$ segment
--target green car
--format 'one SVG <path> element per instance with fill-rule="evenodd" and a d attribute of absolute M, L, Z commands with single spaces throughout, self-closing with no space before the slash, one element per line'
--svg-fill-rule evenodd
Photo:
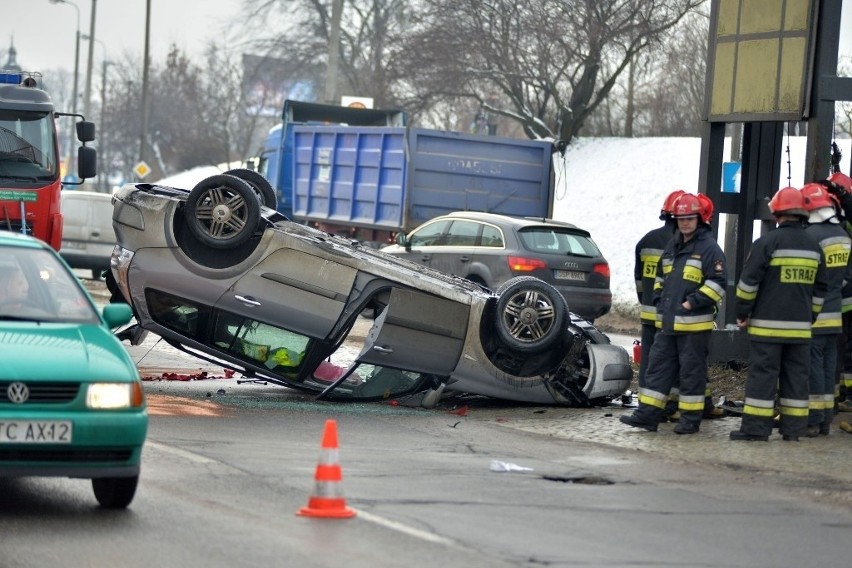
<path fill-rule="evenodd" d="M 133 315 L 128 304 L 109 304 L 100 315 L 92 299 L 58 254 L 42 242 L 23 235 L 0 231 L 0 401 L 0 477 L 54 476 L 91 479 L 96 499 L 104 508 L 125 508 L 132 502 L 138 482 L 142 449 L 148 426 L 147 407 L 138 371 L 128 353 L 112 333 L 110 329 L 128 323 Z"/>

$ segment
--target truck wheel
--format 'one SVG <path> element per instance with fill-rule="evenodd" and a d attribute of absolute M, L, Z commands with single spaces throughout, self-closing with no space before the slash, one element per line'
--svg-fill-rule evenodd
<path fill-rule="evenodd" d="M 511 279 L 499 288 L 495 325 L 498 336 L 506 347 L 517 352 L 526 353 L 538 353 L 554 345 L 562 336 L 569 317 L 567 304 L 558 290 L 542 280 L 527 275 Z"/>
<path fill-rule="evenodd" d="M 277 200 L 275 191 L 271 185 L 265 177 L 259 173 L 252 170 L 244 169 L 233 169 L 225 172 L 225 175 L 230 175 L 238 178 L 248 183 L 256 192 L 260 200 L 261 204 L 269 208 L 276 209 L 277 205 Z"/>
<path fill-rule="evenodd" d="M 248 241 L 254 233 L 260 218 L 260 205 L 252 186 L 237 177 L 222 174 L 209 177 L 198 183 L 191 191 L 187 199 L 185 209 L 185 218 L 191 233 L 207 246 L 217 249 L 225 249 L 234 248 Z"/>

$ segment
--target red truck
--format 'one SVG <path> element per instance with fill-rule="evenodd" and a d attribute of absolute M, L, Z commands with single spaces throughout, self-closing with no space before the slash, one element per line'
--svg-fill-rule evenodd
<path fill-rule="evenodd" d="M 76 122 L 76 134 L 82 145 L 77 150 L 78 181 L 71 184 L 82 183 L 83 179 L 94 177 L 96 170 L 96 149 L 85 145 L 95 139 L 95 126 L 81 115 L 56 112 L 48 94 L 37 86 L 41 74 L 28 72 L 0 70 L 0 229 L 28 234 L 44 241 L 59 251 L 62 236 L 63 218 L 60 208 L 61 174 L 56 118 L 63 116 L 79 117 L 81 121 Z"/>

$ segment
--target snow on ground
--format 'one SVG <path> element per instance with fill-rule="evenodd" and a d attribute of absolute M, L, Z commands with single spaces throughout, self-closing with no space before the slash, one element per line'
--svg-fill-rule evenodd
<path fill-rule="evenodd" d="M 610 264 L 614 311 L 638 311 L 633 277 L 635 244 L 648 231 L 661 225 L 659 212 L 666 195 L 677 189 L 695 193 L 698 184 L 701 140 L 697 138 L 596 138 L 575 140 L 569 147 L 561 163 L 556 163 L 556 186 L 554 208 L 554 218 L 575 224 L 589 231 Z M 790 155 L 790 178 L 789 183 L 785 140 L 785 153 L 782 157 L 780 186 L 801 187 L 804 183 L 806 137 L 791 137 L 789 141 Z M 842 140 L 838 142 L 843 155 L 842 167 L 849 167 L 850 140 Z M 729 139 L 726 143 L 724 155 L 728 156 Z"/>

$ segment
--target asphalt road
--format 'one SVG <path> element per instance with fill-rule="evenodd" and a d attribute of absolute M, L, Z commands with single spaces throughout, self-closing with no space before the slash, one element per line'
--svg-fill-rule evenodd
<path fill-rule="evenodd" d="M 726 433 L 739 425 L 734 417 L 705 423 L 697 436 L 675 436 L 667 424 L 657 433 L 639 432 L 621 425 L 616 418 L 630 408 L 576 409 L 509 404 L 477 397 L 448 401 L 429 411 L 384 404 L 324 404 L 282 387 L 246 382 L 170 350 L 152 336 L 144 345 L 128 348 L 144 376 L 151 417 L 139 490 L 130 510 L 115 513 L 97 509 L 88 481 L 59 479 L 0 480 L 0 564 L 4 566 L 299 566 L 316 567 L 435 566 L 720 566 L 767 567 L 809 565 L 848 567 L 852 526 L 852 470 L 849 458 L 852 436 L 835 430 L 831 436 L 788 444 L 775 435 L 769 443 L 731 443 Z M 353 519 L 312 519 L 295 515 L 319 491 L 314 478 L 323 428 L 329 418 L 339 427 L 339 461 L 346 506 L 357 512 Z M 492 472 L 493 461 L 523 471 Z"/>
<path fill-rule="evenodd" d="M 552 422 L 549 410 L 469 404 L 466 412 L 451 407 L 426 411 L 382 404 L 350 405 L 319 403 L 277 387 L 251 384 L 230 389 L 211 379 L 206 381 L 145 383 L 152 412 L 138 495 L 128 511 L 97 510 L 87 481 L 62 479 L 0 480 L 0 565 L 7 567 L 42 566 L 180 566 L 417 567 L 590 566 L 730 566 L 751 568 L 808 565 L 847 567 L 852 509 L 813 500 L 785 476 L 662 458 L 654 453 L 573 439 L 570 433 L 555 436 L 516 427 L 520 414 Z M 295 514 L 318 492 L 315 477 L 323 429 L 328 418 L 336 421 L 339 435 L 338 455 L 345 506 L 357 512 L 352 519 L 306 518 Z M 492 472 L 494 461 L 528 471 Z M 201 384 L 221 386 L 227 394 L 206 393 Z M 772 442 L 760 450 L 771 453 L 782 444 Z"/>

